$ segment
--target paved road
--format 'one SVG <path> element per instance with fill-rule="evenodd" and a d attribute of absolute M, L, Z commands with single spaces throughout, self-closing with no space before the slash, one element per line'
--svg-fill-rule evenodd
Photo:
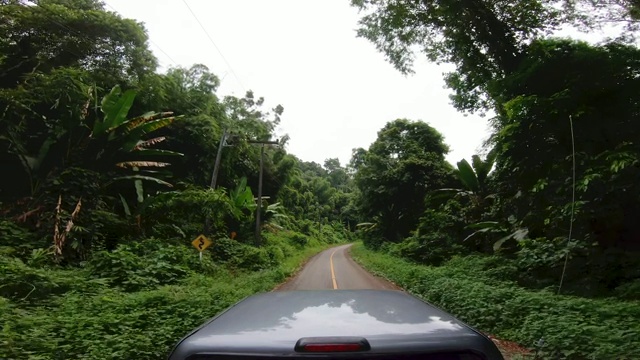
<path fill-rule="evenodd" d="M 349 254 L 350 245 L 343 245 L 326 250 L 311 258 L 302 270 L 293 278 L 278 287 L 275 291 L 298 290 L 339 289 L 382 289 L 401 290 L 400 288 L 383 279 L 369 273 L 352 260 Z M 514 353 L 521 357 L 530 352 L 514 343 L 493 338 L 506 360 L 513 359 Z"/>
<path fill-rule="evenodd" d="M 398 290 L 399 288 L 385 280 L 374 276 L 365 270 L 352 260 L 349 254 L 349 249 L 351 244 L 332 248 L 324 251 L 311 258 L 303 269 L 293 278 L 276 289 L 280 291 L 291 290 L 343 289 L 387 289 Z"/>

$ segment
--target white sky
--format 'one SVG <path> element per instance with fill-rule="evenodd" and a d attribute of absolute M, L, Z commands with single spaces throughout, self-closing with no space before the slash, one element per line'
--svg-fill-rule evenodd
<path fill-rule="evenodd" d="M 152 42 L 151 48 L 158 58 L 163 70 L 174 64 L 159 48 L 169 55 L 177 64 L 186 67 L 202 62 L 223 79 L 219 94 L 243 96 L 246 89 L 264 97 L 268 106 L 283 105 L 285 109 L 279 132 L 291 135 L 287 150 L 304 160 L 323 163 L 325 159 L 338 157 L 343 165 L 349 161 L 352 148 L 367 147 L 377 138 L 377 133 L 387 122 L 400 118 L 425 121 L 442 133 L 452 150 L 446 159 L 453 163 L 477 153 L 488 134 L 487 120 L 476 116 L 465 116 L 454 109 L 448 98 L 449 90 L 444 88 L 442 72 L 448 69 L 434 65 L 419 57 L 415 67 L 416 74 L 406 77 L 393 68 L 368 40 L 356 38 L 355 31 L 359 17 L 357 10 L 349 6 L 349 0 L 186 0 L 231 66 L 231 70 L 202 30 L 182 0 L 106 0 L 105 2 L 123 16 L 144 22 Z"/>

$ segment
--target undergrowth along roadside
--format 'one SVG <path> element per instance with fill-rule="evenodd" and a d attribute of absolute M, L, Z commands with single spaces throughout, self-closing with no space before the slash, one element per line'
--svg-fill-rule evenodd
<path fill-rule="evenodd" d="M 69 272 L 56 269 L 34 269 L 23 263 L 2 264 L 7 270 L 11 265 L 15 271 L 30 271 L 31 280 L 39 281 L 37 285 L 60 289 L 57 294 L 27 302 L 0 297 L 0 320 L 3 325 L 0 338 L 0 359 L 164 359 L 174 344 L 190 331 L 236 302 L 255 293 L 269 291 L 293 274 L 307 258 L 322 250 L 336 245 L 311 238 L 307 243 L 300 245 L 300 234 L 290 232 L 279 235 L 269 234 L 264 248 L 233 246 L 230 242 L 206 252 L 202 262 L 180 263 L 176 267 L 168 266 L 180 258 L 179 253 L 189 254 L 190 258 L 198 259 L 196 253 L 187 247 L 163 245 L 161 255 L 154 252 L 139 256 L 130 246 L 104 255 L 108 261 L 97 256 L 93 263 L 89 263 L 82 274 L 77 271 L 72 279 L 65 279 Z M 102 261 L 111 265 L 112 273 L 123 272 L 128 281 L 122 286 L 112 286 L 123 282 L 108 278 L 94 278 Z M 127 267 L 129 262 L 150 264 L 156 262 L 155 272 L 138 266 Z M 174 258 L 164 264 L 157 258 L 163 254 L 172 254 Z M 227 256 L 228 261 L 215 263 L 213 258 Z M 147 286 L 152 278 L 162 284 L 155 286 Z M 7 279 L 17 274 L 8 271 L 2 277 Z M 262 268 L 254 264 L 267 260 Z"/>
<path fill-rule="evenodd" d="M 524 289 L 511 282 L 497 280 L 495 273 L 501 270 L 492 257 L 471 256 L 455 258 L 438 267 L 419 265 L 387 254 L 366 249 L 360 242 L 351 247 L 352 257 L 368 270 L 375 274 L 386 278 L 413 294 L 449 312 L 477 329 L 532 347 L 542 338 L 543 342 L 537 353 L 544 359 L 640 359 L 640 302 L 609 299 L 588 299 L 569 296 L 556 295 L 549 291 L 536 291 Z M 482 266 L 489 264 L 494 267 Z"/>

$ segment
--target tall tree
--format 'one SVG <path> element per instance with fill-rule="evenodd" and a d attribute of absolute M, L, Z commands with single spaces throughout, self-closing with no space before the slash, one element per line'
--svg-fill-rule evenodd
<path fill-rule="evenodd" d="M 385 239 L 389 241 L 399 241 L 413 230 L 425 207 L 424 200 L 427 193 L 448 184 L 452 170 L 443 157 L 449 150 L 441 134 L 426 123 L 418 121 L 414 122 L 406 119 L 399 119 L 389 123 L 378 132 L 378 138 L 370 147 L 363 159 L 355 178 L 355 182 L 361 193 L 361 205 L 364 218 L 370 221 L 376 219 Z"/>
<path fill-rule="evenodd" d="M 518 66 L 527 43 L 556 25 L 561 13 L 550 6 L 556 1 L 546 0 L 491 1 L 481 0 L 408 1 L 404 0 L 352 0 L 352 4 L 365 12 L 359 23 L 358 35 L 372 41 L 394 66 L 403 73 L 411 73 L 414 59 L 414 48 L 418 48 L 432 61 L 439 63 L 452 63 L 456 65 L 456 71 L 447 75 L 447 84 L 456 92 L 452 98 L 457 107 L 464 110 L 472 110 L 488 106 L 487 87 L 491 81 L 515 70 Z"/>
<path fill-rule="evenodd" d="M 343 187 L 348 185 L 350 179 L 346 169 L 342 167 L 338 158 L 325 159 L 324 167 L 328 172 L 330 181 L 333 186 L 339 188 Z"/>
<path fill-rule="evenodd" d="M 597 46 L 565 40 L 547 40 L 533 42 L 519 71 L 506 78 L 500 92 L 500 101 L 504 103 L 504 114 L 494 119 L 495 131 L 493 138 L 497 153 L 495 178 L 501 198 L 499 203 L 502 219 L 513 215 L 527 227 L 532 238 L 561 239 L 560 244 L 566 244 L 567 228 L 574 218 L 572 239 L 586 256 L 575 264 L 569 280 L 589 283 L 588 288 L 594 291 L 611 290 L 640 265 L 632 260 L 640 249 L 640 235 L 633 220 L 640 209 L 640 193 L 638 188 L 640 148 L 637 140 L 640 136 L 638 117 L 640 105 L 636 95 L 640 89 L 638 77 L 640 51 L 635 47 L 613 43 Z M 573 156 L 575 156 L 576 192 L 575 216 L 571 216 L 573 184 Z M 545 265 L 554 274 L 562 264 Z M 583 269 L 588 269 L 590 276 L 584 277 Z"/>
<path fill-rule="evenodd" d="M 38 0 L 35 5 L 26 5 L 16 0 L 0 6 L 0 18 L 8 20 L 0 22 L 0 53 L 4 55 L 0 65 L 0 87 L 14 87 L 23 81 L 24 74 L 35 73 L 48 73 L 54 69 L 62 67 L 73 67 L 85 69 L 91 74 L 92 80 L 107 91 L 114 85 L 130 86 L 155 71 L 157 62 L 147 45 L 148 38 L 142 25 L 133 20 L 123 19 L 115 13 L 105 11 L 101 2 L 94 0 Z"/>

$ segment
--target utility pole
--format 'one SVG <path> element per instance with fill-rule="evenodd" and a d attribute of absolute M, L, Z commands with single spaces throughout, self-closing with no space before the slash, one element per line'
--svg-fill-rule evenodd
<path fill-rule="evenodd" d="M 217 151 L 214 167 L 211 180 L 210 187 L 211 189 L 215 190 L 218 175 L 221 161 L 222 149 L 226 140 L 227 134 L 227 130 L 225 129 L 221 137 Z M 208 215 L 205 220 L 205 224 L 203 233 L 208 234 L 210 227 L 210 220 Z"/>
<path fill-rule="evenodd" d="M 270 141 L 248 140 L 249 143 L 261 144 L 260 159 L 259 181 L 258 188 L 258 197 L 256 215 L 255 240 L 256 245 L 259 246 L 261 241 L 260 240 L 260 221 L 262 201 L 262 194 L 263 172 L 263 168 L 264 148 L 265 144 L 278 144 L 278 141 Z"/>
<path fill-rule="evenodd" d="M 215 190 L 221 159 L 222 149 L 227 136 L 227 130 L 225 129 L 220 140 L 219 146 L 218 148 L 216 157 L 212 176 L 210 186 L 210 188 Z"/>
<path fill-rule="evenodd" d="M 255 239 L 256 245 L 260 245 L 260 228 L 262 197 L 263 170 L 264 150 L 264 144 L 262 144 L 260 154 L 260 169 L 259 173 L 258 196 L 258 201 L 256 214 L 256 218 Z"/>

